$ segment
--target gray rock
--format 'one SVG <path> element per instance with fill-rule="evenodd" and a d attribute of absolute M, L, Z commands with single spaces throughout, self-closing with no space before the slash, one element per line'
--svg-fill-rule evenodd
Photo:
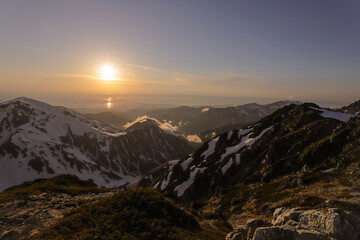
<path fill-rule="evenodd" d="M 350 212 L 334 208 L 321 211 L 308 208 L 277 208 L 273 214 L 272 225 L 265 220 L 254 219 L 247 222 L 246 226 L 241 226 L 237 228 L 227 236 L 226 240 L 266 240 L 348 240 L 360 240 L 360 216 Z"/>
<path fill-rule="evenodd" d="M 327 211 L 323 212 L 316 210 L 309 210 L 302 213 L 299 217 L 300 224 L 304 226 L 308 229 L 315 230 L 322 233 L 326 234 L 337 239 L 346 239 L 351 240 L 360 239 L 360 217 L 350 212 L 339 210 L 341 209 L 328 209 Z"/>
<path fill-rule="evenodd" d="M 292 229 L 285 228 L 283 227 L 274 226 L 270 227 L 263 227 L 257 228 L 252 239 L 253 240 L 295 240 L 297 236 L 297 234 L 296 230 Z"/>
<path fill-rule="evenodd" d="M 300 214 L 305 210 L 309 210 L 309 208 L 291 208 L 293 209 L 287 208 L 278 208 L 274 210 L 272 224 L 277 226 L 281 225 L 285 225 L 288 221 L 292 220 L 296 222 L 297 222 Z"/>
<path fill-rule="evenodd" d="M 303 229 L 317 232 L 336 239 L 360 239 L 360 216 L 354 214 L 349 212 L 343 211 L 339 209 L 329 209 L 325 211 L 313 210 L 306 208 L 279 208 L 274 211 L 273 217 L 272 224 L 278 226 L 284 226 L 293 227 L 297 229 Z"/>
<path fill-rule="evenodd" d="M 243 225 L 240 225 L 231 232 L 227 234 L 226 239 L 227 240 L 245 240 L 249 239 L 247 237 L 248 231 L 247 226 Z"/>
<path fill-rule="evenodd" d="M 270 227 L 264 227 L 256 229 L 256 230 L 252 239 L 253 240 L 307 240 L 331 240 L 328 237 L 320 233 L 311 231 L 301 230 L 298 231 L 292 228 L 289 228 L 281 226 L 274 226 Z"/>
<path fill-rule="evenodd" d="M 297 234 L 296 240 L 330 240 L 330 238 L 325 235 L 318 232 L 303 230 L 297 230 L 298 236 Z"/>
<path fill-rule="evenodd" d="M 271 223 L 266 220 L 258 219 L 253 219 L 247 222 L 247 227 L 248 231 L 247 238 L 250 239 L 252 238 L 256 229 L 260 227 L 266 227 L 271 226 Z"/>

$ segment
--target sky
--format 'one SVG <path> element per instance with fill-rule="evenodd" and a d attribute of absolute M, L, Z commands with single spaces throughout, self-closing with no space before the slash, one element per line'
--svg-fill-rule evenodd
<path fill-rule="evenodd" d="M 22 96 L 26 96 L 59 105 L 90 107 L 111 100 L 125 103 L 134 102 L 153 104 L 196 105 L 242 104 L 250 102 L 267 103 L 279 100 L 296 100 L 319 103 L 324 106 L 339 106 L 346 105 L 360 98 L 360 0 L 222 0 L 123 0 L 61 0 L 0 0 L 0 101 Z M 114 66 L 117 72 L 116 79 L 105 81 L 99 77 L 99 67 L 105 63 Z"/>

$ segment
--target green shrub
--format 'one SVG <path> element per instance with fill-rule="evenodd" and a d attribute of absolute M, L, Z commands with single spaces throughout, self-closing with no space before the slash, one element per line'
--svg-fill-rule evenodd
<path fill-rule="evenodd" d="M 128 190 L 122 191 L 109 198 L 100 201 L 96 203 L 84 206 L 70 212 L 70 215 L 54 225 L 40 232 L 34 239 L 161 239 L 225 239 L 225 233 L 214 230 L 201 229 L 195 218 L 163 197 L 160 193 L 153 189 L 139 189 L 137 190 Z"/>
<path fill-rule="evenodd" d="M 72 195 L 76 195 L 89 192 L 98 193 L 109 191 L 109 189 L 101 188 L 96 187 L 92 180 L 85 181 L 81 180 L 76 176 L 72 175 L 63 174 L 49 179 L 37 179 L 33 181 L 25 182 L 23 184 L 12 187 L 9 188 L 0 193 L 0 202 L 12 199 L 22 199 L 29 195 L 38 195 L 42 193 L 64 193 Z"/>

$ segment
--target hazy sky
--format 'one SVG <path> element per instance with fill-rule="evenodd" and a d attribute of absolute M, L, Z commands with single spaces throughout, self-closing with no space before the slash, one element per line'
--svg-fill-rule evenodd
<path fill-rule="evenodd" d="M 58 104 L 72 105 L 84 105 L 111 97 L 115 99 L 133 100 L 150 103 L 179 104 L 214 104 L 256 102 L 269 102 L 280 99 L 295 99 L 339 106 L 360 99 L 360 0 L 247 0 L 219 1 L 203 0 L 131 0 L 127 1 L 87 0 L 0 0 L 0 100 L 23 96 L 32 97 Z M 104 61 L 113 65 L 119 70 L 119 80 L 109 82 L 98 79 L 98 68 Z"/>

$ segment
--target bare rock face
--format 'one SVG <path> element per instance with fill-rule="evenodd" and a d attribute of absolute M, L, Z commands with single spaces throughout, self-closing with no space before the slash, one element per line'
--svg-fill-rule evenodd
<path fill-rule="evenodd" d="M 94 193 L 83 194 L 75 196 L 67 195 L 69 194 L 51 193 L 44 193 L 40 195 L 30 195 L 24 200 L 11 200 L 0 204 L 0 240 L 8 240 L 29 239 L 33 235 L 37 233 L 39 229 L 46 227 L 54 223 L 64 217 L 64 214 L 79 206 L 99 200 L 114 194 L 112 192 L 98 194 Z"/>
<path fill-rule="evenodd" d="M 360 240 L 360 216 L 350 212 L 337 209 L 328 209 L 324 211 L 315 210 L 308 208 L 279 208 L 274 211 L 271 224 L 262 220 L 251 220 L 245 225 L 239 226 L 232 232 L 227 235 L 227 240 L 282 240 L 356 240 Z"/>

